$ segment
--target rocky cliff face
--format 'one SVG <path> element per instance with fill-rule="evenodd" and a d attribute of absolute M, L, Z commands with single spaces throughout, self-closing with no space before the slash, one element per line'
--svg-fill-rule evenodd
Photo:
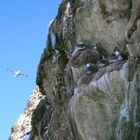
<path fill-rule="evenodd" d="M 33 91 L 28 100 L 27 105 L 23 112 L 22 112 L 17 120 L 13 126 L 11 130 L 11 134 L 9 138 L 9 140 L 25 140 L 29 139 L 31 133 L 32 127 L 31 121 L 33 112 L 35 111 L 36 107 L 41 101 L 45 99 L 45 95 L 42 95 L 40 91 L 39 92 L 39 87 L 37 86 Z"/>
<path fill-rule="evenodd" d="M 32 128 L 30 134 L 30 140 L 140 140 L 140 63 L 139 59 L 140 55 L 140 21 L 140 1 L 138 0 L 86 0 L 63 0 L 59 8 L 58 14 L 50 26 L 48 36 L 46 47 L 42 55 L 38 69 L 36 82 L 42 94 L 46 96 L 38 105 L 32 114 L 31 123 Z M 112 59 L 116 53 L 121 52 L 121 60 L 117 55 L 113 61 Z M 77 51 L 75 46 L 82 44 L 81 50 Z M 96 50 L 90 46 L 94 43 L 98 46 Z M 14 136 L 13 139 L 18 140 L 18 139 Z M 113 50 L 117 47 L 117 51 Z M 13 131 L 11 137 L 12 137 L 14 133 Z"/>

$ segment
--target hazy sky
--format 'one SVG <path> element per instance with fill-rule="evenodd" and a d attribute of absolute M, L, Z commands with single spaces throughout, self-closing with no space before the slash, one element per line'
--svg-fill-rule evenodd
<path fill-rule="evenodd" d="M 37 66 L 39 62 L 40 57 L 46 42 L 48 26 L 49 21 L 55 18 L 58 9 L 58 5 L 62 0 L 0 0 L 0 109 L 0 140 L 8 140 L 9 135 L 11 127 L 25 107 L 28 98 L 35 85 Z M 14 77 L 6 70 L 7 68 L 20 70 L 26 73 L 30 77 L 26 78 L 22 77 L 16 78 Z"/>

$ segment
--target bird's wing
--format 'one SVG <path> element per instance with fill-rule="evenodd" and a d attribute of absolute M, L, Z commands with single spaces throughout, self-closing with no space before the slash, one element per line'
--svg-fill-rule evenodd
<path fill-rule="evenodd" d="M 6 70 L 13 74 L 14 77 L 22 76 L 29 77 L 27 75 L 22 72 L 18 70 L 18 71 L 7 68 L 9 69 Z"/>
<path fill-rule="evenodd" d="M 10 73 L 15 74 L 16 72 L 16 71 L 11 69 L 7 69 L 7 71 L 12 72 Z"/>
<path fill-rule="evenodd" d="M 18 76 L 22 76 L 29 77 L 27 75 L 19 71 L 17 75 Z"/>
<path fill-rule="evenodd" d="M 16 75 L 20 75 L 21 73 L 21 71 L 16 71 Z"/>

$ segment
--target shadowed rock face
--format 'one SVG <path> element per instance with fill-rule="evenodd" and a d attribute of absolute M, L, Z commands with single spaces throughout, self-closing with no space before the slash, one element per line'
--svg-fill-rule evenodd
<path fill-rule="evenodd" d="M 123 18 L 124 16 L 128 16 L 128 12 L 130 11 L 131 5 L 131 0 L 121 0 L 115 1 L 111 0 L 105 1 L 107 0 L 98 0 L 101 11 L 103 18 L 107 21 L 105 22 L 111 23 L 113 20 L 118 20 L 116 19 L 115 18 L 115 16 L 119 18 Z M 114 19 L 113 17 L 114 16 Z"/>
<path fill-rule="evenodd" d="M 71 60 L 71 64 L 74 66 L 80 66 L 88 63 L 92 63 L 96 64 L 100 57 L 99 53 L 98 52 L 98 51 L 90 49 L 86 49 L 82 51 L 79 51 L 73 56 Z"/>
<path fill-rule="evenodd" d="M 38 69 L 36 81 L 39 86 L 41 92 L 46 95 L 45 99 L 39 103 L 32 115 L 32 129 L 30 137 L 31 140 L 129 140 L 140 140 L 140 108 L 139 106 L 140 102 L 139 98 L 140 88 L 140 65 L 139 59 L 133 59 L 133 57 L 138 57 L 140 54 L 140 45 L 139 39 L 140 35 L 139 14 L 139 0 L 69 0 L 63 0 L 59 8 L 57 16 L 50 26 L 48 36 L 47 45 L 42 55 Z M 96 43 L 103 55 L 107 58 L 113 53 L 114 47 L 117 47 L 121 53 L 130 55 L 129 59 L 112 63 L 108 63 L 105 67 L 98 67 L 98 61 L 100 58 L 100 54 L 96 51 L 90 48 L 92 43 Z M 86 44 L 84 50 L 81 50 L 71 57 L 76 44 L 80 42 Z M 96 67 L 95 71 L 91 73 L 86 73 L 86 64 L 89 63 Z M 71 5 L 71 13 L 70 17 L 66 17 L 65 12 L 69 1 Z M 52 31 L 54 40 L 52 39 Z"/>
<path fill-rule="evenodd" d="M 132 24 L 130 25 L 129 26 L 128 30 L 127 35 L 130 40 L 131 37 L 133 32 L 137 30 L 137 24 L 140 18 L 140 1 L 139 0 L 135 0 L 137 1 L 133 2 L 133 10 L 131 16 L 132 14 L 129 24 Z"/>
<path fill-rule="evenodd" d="M 133 0 L 131 14 L 130 19 L 127 25 L 126 34 L 126 39 L 128 43 L 128 46 L 127 44 L 128 51 L 131 57 L 140 57 L 140 39 L 139 41 L 140 31 L 139 33 L 140 29 L 140 21 L 139 23 L 140 15 L 140 2 L 139 0 L 135 0 L 134 2 Z"/>

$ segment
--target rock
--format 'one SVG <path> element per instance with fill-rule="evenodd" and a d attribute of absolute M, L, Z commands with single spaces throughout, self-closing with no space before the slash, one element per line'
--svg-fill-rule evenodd
<path fill-rule="evenodd" d="M 31 121 L 24 121 L 27 122 L 32 122 L 32 128 L 30 132 L 30 139 L 33 140 L 129 140 L 140 140 L 140 134 L 140 68 L 139 59 L 135 60 L 134 58 L 139 58 L 140 52 L 140 42 L 139 38 L 140 34 L 139 13 L 139 0 L 76 0 L 63 0 L 59 8 L 57 17 L 55 18 L 50 27 L 48 36 L 47 45 L 42 55 L 38 68 L 36 83 L 39 87 L 40 91 L 44 96 L 41 96 L 41 100 L 37 107 L 32 107 L 33 104 L 37 102 L 36 99 L 28 104 L 25 110 L 23 119 L 24 118 Z M 90 47 L 93 42 L 97 44 L 103 55 L 108 59 L 114 48 L 116 46 L 121 53 L 126 55 L 126 59 L 119 61 L 107 63 L 106 65 L 98 66 L 99 62 L 103 61 L 99 52 Z M 20 134 L 26 134 L 28 123 L 25 125 L 18 125 L 13 127 L 12 130 L 11 138 L 20 140 L 25 136 Z M 76 44 L 81 41 L 82 41 L 86 44 L 84 49 L 78 51 L 70 58 Z M 90 73 L 86 73 L 86 64 L 90 64 L 98 68 Z M 67 22 L 66 26 L 63 26 L 63 18 L 67 15 L 72 16 Z M 66 7 L 70 1 L 70 8 Z M 54 54 L 57 49 L 58 55 Z M 127 61 L 128 53 L 130 58 Z M 28 110 L 29 106 L 31 111 Z M 28 117 L 29 114 L 30 119 Z"/>
<path fill-rule="evenodd" d="M 124 94 L 123 92 L 124 90 L 124 83 L 120 76 L 119 72 L 115 71 L 113 72 L 112 72 L 104 79 L 101 78 L 101 82 L 97 82 L 97 86 L 96 87 L 92 84 L 90 84 L 90 88 L 88 85 L 81 85 L 78 93 L 75 92 L 73 98 L 72 96 L 71 105 L 71 114 L 73 122 L 75 122 L 73 127 L 77 128 L 75 133 L 76 133 L 78 138 L 85 140 L 93 140 L 93 139 L 97 140 L 101 140 L 105 138 L 106 140 L 111 138 L 112 136 L 113 138 L 113 127 L 112 127 L 115 122 L 116 116 L 119 110 L 120 105 L 121 105 Z"/>
<path fill-rule="evenodd" d="M 129 81 L 133 81 L 134 76 L 138 65 L 138 60 L 129 59 L 129 61 L 128 65 L 129 63 L 128 68 L 129 66 L 127 77 L 128 75 L 127 79 L 128 78 L 127 80 Z"/>
<path fill-rule="evenodd" d="M 85 85 L 89 85 L 89 84 L 93 78 L 95 76 L 92 74 L 86 74 L 82 76 L 81 77 L 78 81 L 77 84 L 78 86 Z"/>
<path fill-rule="evenodd" d="M 96 64 L 100 57 L 99 53 L 98 52 L 98 51 L 90 49 L 86 49 L 82 51 L 79 51 L 75 54 L 71 60 L 72 67 L 73 66 L 77 66 L 77 67 L 85 64 L 90 63 Z"/>
<path fill-rule="evenodd" d="M 107 0 L 109 1 L 102 0 L 94 1 L 90 0 L 87 2 L 83 2 L 84 3 L 83 6 L 80 7 L 80 5 L 78 8 L 76 12 L 75 18 L 76 22 L 76 34 L 77 40 L 87 40 L 88 42 L 95 41 L 96 43 L 100 42 L 106 50 L 110 53 L 111 53 L 115 45 L 122 49 L 123 48 L 125 44 L 124 34 L 128 22 L 127 17 L 131 8 L 131 4 L 130 0 L 120 0 L 116 2 L 117 1 Z M 79 1 L 79 5 L 82 3 L 81 1 Z M 118 42 L 121 42 L 121 46 L 119 45 L 120 43 Z"/>
<path fill-rule="evenodd" d="M 27 106 L 23 112 L 21 113 L 19 117 L 15 123 L 12 128 L 12 132 L 9 138 L 9 140 L 19 140 L 24 139 L 22 138 L 26 135 L 29 135 L 31 133 L 32 127 L 31 122 L 32 118 L 32 114 L 33 114 L 32 110 L 35 110 L 41 99 L 38 97 L 43 96 L 40 92 L 39 89 L 38 85 L 33 91 L 31 96 L 29 97 L 28 101 Z"/>
<path fill-rule="evenodd" d="M 126 38 L 128 43 L 127 47 L 130 55 L 130 57 L 139 57 L 140 55 L 140 45 L 139 45 L 140 43 L 138 35 L 139 37 L 140 35 L 140 31 L 139 33 L 140 27 L 140 22 L 139 24 L 140 14 L 140 1 L 138 0 L 136 0 L 132 2 L 132 11 L 131 9 L 130 19 L 127 25 L 126 32 Z"/>

